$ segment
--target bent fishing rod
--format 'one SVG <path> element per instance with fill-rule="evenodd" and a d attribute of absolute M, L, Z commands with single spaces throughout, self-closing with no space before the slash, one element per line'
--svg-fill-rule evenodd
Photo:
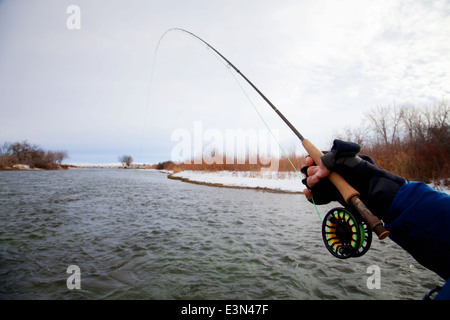
<path fill-rule="evenodd" d="M 379 240 L 382 240 L 389 236 L 389 232 L 384 227 L 383 223 L 379 220 L 377 216 L 373 215 L 360 199 L 360 193 L 349 184 L 342 176 L 335 172 L 331 172 L 328 178 L 340 192 L 347 204 L 352 205 L 361 215 L 371 230 L 378 236 Z M 304 148 L 309 154 L 316 164 L 320 163 L 323 154 L 312 142 L 305 138 L 264 94 L 231 62 L 217 50 L 204 40 L 195 34 L 187 30 L 180 28 L 173 28 L 166 31 L 166 33 L 172 31 L 180 31 L 188 34 L 200 41 L 213 51 L 241 76 L 267 103 L 300 140 Z"/>

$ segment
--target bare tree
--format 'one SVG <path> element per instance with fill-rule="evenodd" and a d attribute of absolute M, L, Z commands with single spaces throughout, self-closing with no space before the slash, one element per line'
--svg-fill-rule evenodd
<path fill-rule="evenodd" d="M 405 134 L 407 139 L 407 142 L 412 143 L 420 137 L 423 142 L 425 135 L 423 131 L 423 124 L 422 126 L 423 121 L 421 113 L 412 105 L 405 105 L 401 108 L 403 108 L 403 115 L 402 119 L 406 132 Z"/>
<path fill-rule="evenodd" d="M 400 126 L 402 122 L 404 109 L 394 106 L 392 108 L 384 107 L 380 107 L 371 110 L 366 113 L 366 116 L 370 121 L 374 127 L 376 133 L 379 137 L 379 140 L 383 141 L 385 145 L 389 145 L 398 141 L 399 137 Z"/>
<path fill-rule="evenodd" d="M 132 156 L 128 155 L 123 155 L 119 157 L 119 161 L 126 167 L 130 166 L 132 164 L 133 160 Z"/>
<path fill-rule="evenodd" d="M 367 126 L 365 121 L 361 121 L 359 125 L 360 126 L 355 127 L 349 126 L 345 127 L 343 133 L 339 133 L 337 134 L 337 138 L 342 140 L 355 142 L 356 143 L 362 147 L 366 144 L 367 144 L 369 137 L 369 127 Z"/>
<path fill-rule="evenodd" d="M 445 101 L 441 101 L 434 106 L 433 111 L 433 118 L 435 126 L 440 127 L 438 128 L 449 127 L 450 125 L 450 106 L 449 102 L 444 100 Z"/>
<path fill-rule="evenodd" d="M 54 154 L 55 161 L 60 165 L 62 164 L 63 160 L 67 159 L 69 156 L 68 157 L 68 152 L 64 150 L 59 150 L 61 151 L 55 151 Z"/>

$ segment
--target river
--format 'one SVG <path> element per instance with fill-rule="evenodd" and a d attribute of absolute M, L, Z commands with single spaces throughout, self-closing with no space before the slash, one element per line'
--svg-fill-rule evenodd
<path fill-rule="evenodd" d="M 273 193 L 259 190 L 234 189 L 197 185 L 169 179 L 161 172 L 148 170 L 98 169 L 71 169 L 58 171 L 0 171 L 0 299 L 214 299 L 316 300 L 331 299 L 362 299 L 366 300 L 419 299 L 440 282 L 439 277 L 421 266 L 391 240 L 378 241 L 375 237 L 371 249 L 362 257 L 343 260 L 338 259 L 329 254 L 321 239 L 321 223 L 314 207 L 300 194 Z M 333 205 L 319 207 L 322 218 Z M 78 274 L 68 273 L 68 267 L 74 265 L 80 269 Z M 380 288 L 370 288 L 375 275 Z M 69 289 L 68 278 L 71 284 L 79 283 L 80 288 Z M 379 270 L 378 274 L 372 273 L 374 266 Z"/>

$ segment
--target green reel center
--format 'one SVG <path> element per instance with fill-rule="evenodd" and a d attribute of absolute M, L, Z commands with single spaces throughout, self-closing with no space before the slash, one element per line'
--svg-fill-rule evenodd
<path fill-rule="evenodd" d="M 334 256 L 341 259 L 346 259 L 352 257 L 357 257 L 361 256 L 367 252 L 370 246 L 372 238 L 371 232 L 362 218 L 358 213 L 350 211 L 348 208 L 334 208 L 328 212 L 323 221 L 322 228 L 322 235 L 324 243 L 329 252 Z"/>

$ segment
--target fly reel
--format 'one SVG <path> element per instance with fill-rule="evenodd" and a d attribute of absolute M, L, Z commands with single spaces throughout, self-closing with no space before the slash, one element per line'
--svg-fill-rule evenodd
<path fill-rule="evenodd" d="M 329 252 L 334 256 L 341 259 L 346 259 L 352 257 L 359 257 L 363 255 L 369 250 L 372 240 L 372 233 L 367 224 L 358 212 L 353 211 L 348 208 L 334 208 L 327 213 L 323 221 L 322 228 L 322 235 L 324 243 Z"/>

